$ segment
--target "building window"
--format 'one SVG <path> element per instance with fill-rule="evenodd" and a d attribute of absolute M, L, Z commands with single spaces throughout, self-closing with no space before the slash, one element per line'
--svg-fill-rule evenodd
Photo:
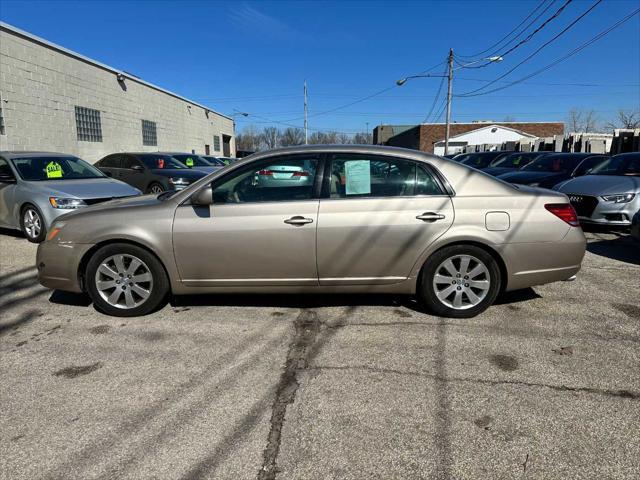
<path fill-rule="evenodd" d="M 146 120 L 142 119 L 142 130 L 143 146 L 157 146 L 157 136 L 156 123 L 151 121 Z"/>
<path fill-rule="evenodd" d="M 217 135 L 216 134 L 213 138 L 213 143 L 214 151 L 220 152 L 220 137 Z"/>
<path fill-rule="evenodd" d="M 84 107 L 75 106 L 75 113 L 78 141 L 98 142 L 102 142 L 101 120 L 100 111 Z"/>

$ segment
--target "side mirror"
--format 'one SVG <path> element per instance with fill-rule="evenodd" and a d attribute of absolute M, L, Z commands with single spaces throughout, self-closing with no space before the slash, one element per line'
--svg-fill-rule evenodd
<path fill-rule="evenodd" d="M 16 183 L 16 178 L 11 175 L 4 174 L 0 174 L 0 183 Z"/>
<path fill-rule="evenodd" d="M 131 168 L 131 170 L 138 172 L 142 172 L 143 171 L 143 167 L 140 165 L 133 165 Z"/>
<path fill-rule="evenodd" d="M 210 206 L 213 202 L 213 193 L 212 189 L 210 185 L 202 188 L 197 192 L 191 196 L 192 205 L 197 206 Z"/>

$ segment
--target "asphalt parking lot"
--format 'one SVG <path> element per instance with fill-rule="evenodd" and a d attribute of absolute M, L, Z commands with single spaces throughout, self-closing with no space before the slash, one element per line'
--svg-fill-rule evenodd
<path fill-rule="evenodd" d="M 178 298 L 157 313 L 141 318 L 118 319 L 97 313 L 85 297 L 48 291 L 36 283 L 34 261 L 36 246 L 4 230 L 0 234 L 0 477 L 4 479 L 84 479 L 88 478 L 235 479 L 503 478 L 508 479 L 639 478 L 640 466 L 640 245 L 621 233 L 589 233 L 589 250 L 577 280 L 543 286 L 507 295 L 481 316 L 470 320 L 441 319 L 423 313 L 410 298 L 376 296 L 215 296 Z"/>

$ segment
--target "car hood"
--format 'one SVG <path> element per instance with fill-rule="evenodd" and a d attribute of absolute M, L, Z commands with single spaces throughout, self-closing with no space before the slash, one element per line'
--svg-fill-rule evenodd
<path fill-rule="evenodd" d="M 192 169 L 152 169 L 151 171 L 155 174 L 168 177 L 176 177 L 190 179 L 194 181 L 206 175 L 205 172 Z"/>
<path fill-rule="evenodd" d="M 73 197 L 83 199 L 90 199 L 113 198 L 136 196 L 142 194 L 139 190 L 121 181 L 109 178 L 96 178 L 94 179 L 60 180 L 34 181 L 26 182 L 30 187 L 47 195 L 54 196 L 58 196 Z"/>
<path fill-rule="evenodd" d="M 482 169 L 482 171 L 490 175 L 495 176 L 496 176 L 517 171 L 515 168 L 499 167 L 487 167 L 489 168 Z"/>
<path fill-rule="evenodd" d="M 510 183 L 519 183 L 523 184 L 538 183 L 543 181 L 546 183 L 551 183 L 556 177 L 559 181 L 568 176 L 569 174 L 565 172 L 546 172 L 524 171 L 517 171 L 500 175 L 499 178 Z"/>
<path fill-rule="evenodd" d="M 161 200 L 158 200 L 158 194 L 150 194 L 148 195 L 140 195 L 132 197 L 120 198 L 113 200 L 77 209 L 65 214 L 63 219 L 68 219 L 87 215 L 91 215 L 97 212 L 111 210 L 115 210 L 133 207 L 142 207 L 156 205 L 163 203 Z"/>
<path fill-rule="evenodd" d="M 565 193 L 581 194 L 598 196 L 601 195 L 627 193 L 640 193 L 640 177 L 634 176 L 595 175 L 587 175 L 581 177 L 569 180 L 557 186 L 555 189 Z"/>

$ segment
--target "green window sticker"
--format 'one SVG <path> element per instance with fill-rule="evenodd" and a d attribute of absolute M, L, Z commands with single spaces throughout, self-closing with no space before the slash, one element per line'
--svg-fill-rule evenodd
<path fill-rule="evenodd" d="M 186 166 L 190 167 L 190 168 L 194 166 L 194 160 L 190 157 L 186 159 Z"/>
<path fill-rule="evenodd" d="M 62 168 L 60 164 L 54 161 L 53 161 L 46 165 L 46 172 L 47 178 L 62 178 L 63 174 Z"/>

